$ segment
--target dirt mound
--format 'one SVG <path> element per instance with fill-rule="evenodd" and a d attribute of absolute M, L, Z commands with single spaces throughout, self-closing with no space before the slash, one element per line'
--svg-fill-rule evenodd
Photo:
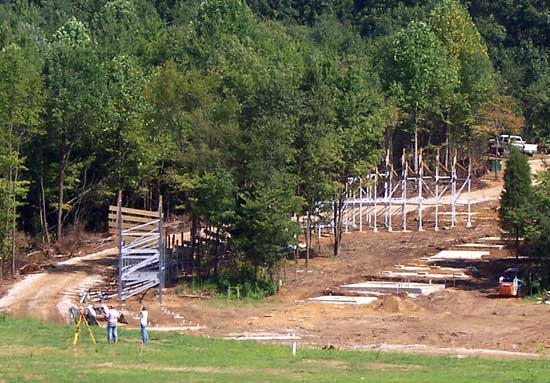
<path fill-rule="evenodd" d="M 378 312 L 393 313 L 404 313 L 418 311 L 420 307 L 417 305 L 408 298 L 399 296 L 387 296 L 380 299 L 373 304 L 373 309 Z"/>

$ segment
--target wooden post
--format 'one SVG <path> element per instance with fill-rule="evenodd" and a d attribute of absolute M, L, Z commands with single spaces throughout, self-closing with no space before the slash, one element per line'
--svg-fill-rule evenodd
<path fill-rule="evenodd" d="M 438 148 L 437 150 L 436 159 L 435 180 L 435 226 L 434 230 L 437 231 L 439 230 L 439 183 L 440 153 Z"/>
<path fill-rule="evenodd" d="M 418 158 L 419 164 L 418 173 L 416 174 L 418 182 L 418 231 L 423 231 L 423 216 L 422 212 L 423 208 L 423 196 L 422 192 L 423 186 L 423 167 L 422 148 L 419 151 L 419 160 Z"/>
<path fill-rule="evenodd" d="M 375 169 L 375 173 L 374 192 L 373 196 L 374 200 L 374 207 L 373 211 L 374 215 L 373 220 L 373 232 L 377 232 L 378 231 L 377 226 L 377 202 L 378 182 L 378 171 L 379 170 Z"/>
<path fill-rule="evenodd" d="M 359 225 L 359 231 L 362 232 L 363 230 L 363 195 L 362 178 L 359 178 Z"/>
<path fill-rule="evenodd" d="M 389 174 L 388 170 L 389 164 L 389 152 L 388 150 L 385 158 L 384 179 L 384 210 L 383 208 L 384 214 L 384 224 L 387 228 L 389 224 L 388 221 L 388 215 L 389 207 L 388 203 L 389 195 L 389 187 L 388 180 Z"/>
<path fill-rule="evenodd" d="M 456 177 L 457 179 L 456 170 L 456 155 L 457 157 L 456 151 L 455 153 L 452 160 L 451 177 L 451 227 L 455 227 L 456 219 Z"/>
<path fill-rule="evenodd" d="M 159 204 L 158 208 L 159 220 L 159 301 L 162 306 L 163 302 L 163 291 L 165 282 L 164 279 L 164 258 L 165 250 L 164 252 L 163 233 L 163 229 L 162 224 L 163 224 L 162 201 L 162 195 L 159 195 Z"/>
<path fill-rule="evenodd" d="M 388 204 L 388 208 L 389 212 L 388 219 L 388 231 L 391 232 L 393 231 L 392 224 L 392 207 L 393 185 L 393 175 L 394 171 L 393 166 L 390 162 L 389 167 L 389 183 Z"/>
<path fill-rule="evenodd" d="M 346 213 L 347 209 L 345 208 L 348 206 L 344 205 L 344 209 L 342 211 L 342 218 L 343 220 L 345 216 L 345 232 L 348 233 L 349 231 L 349 226 L 348 228 L 349 220 L 349 214 Z M 348 199 L 349 197 L 348 187 L 348 183 L 346 181 L 345 188 L 345 199 Z"/>
<path fill-rule="evenodd" d="M 402 230 L 405 231 L 407 230 L 407 213 L 406 209 L 407 199 L 407 191 L 408 163 L 406 159 L 406 153 L 403 149 L 402 162 L 402 178 L 401 182 L 402 182 L 401 188 L 402 196 L 401 195 L 402 201 Z"/>
<path fill-rule="evenodd" d="M 467 216 L 467 222 L 466 226 L 467 228 L 471 228 L 472 227 L 471 216 L 471 156 L 469 157 L 468 168 L 468 175 L 467 184 L 468 196 L 467 205 L 468 209 Z"/>
<path fill-rule="evenodd" d="M 118 191 L 117 212 L 118 234 L 118 253 L 119 258 L 118 267 L 119 268 L 118 273 L 118 299 L 121 304 L 122 301 L 122 296 L 123 288 L 122 283 L 123 257 L 122 250 L 124 242 L 123 243 L 122 227 L 123 229 L 122 214 L 122 191 Z"/>

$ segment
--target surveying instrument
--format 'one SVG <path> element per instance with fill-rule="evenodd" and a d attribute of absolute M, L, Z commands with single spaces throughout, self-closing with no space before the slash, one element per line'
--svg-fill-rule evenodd
<path fill-rule="evenodd" d="M 74 336 L 73 345 L 74 347 L 78 342 L 80 335 L 81 325 L 83 321 L 85 325 L 91 338 L 94 345 L 96 345 L 96 341 L 92 331 L 90 327 L 90 325 L 86 317 L 85 312 L 83 308 L 80 308 L 79 311 L 78 319 L 76 322 L 75 332 Z"/>

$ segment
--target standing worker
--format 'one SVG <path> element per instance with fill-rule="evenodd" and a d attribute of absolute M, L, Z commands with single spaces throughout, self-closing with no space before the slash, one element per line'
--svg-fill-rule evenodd
<path fill-rule="evenodd" d="M 148 313 L 146 305 L 142 305 L 140 313 L 140 323 L 141 331 L 142 345 L 148 342 L 149 338 L 148 337 L 147 329 L 148 319 Z"/>
<path fill-rule="evenodd" d="M 115 309 L 113 305 L 110 305 L 105 315 L 107 322 L 107 337 L 108 343 L 111 343 L 111 339 L 115 343 L 119 342 L 118 341 L 117 328 L 117 324 L 120 313 Z"/>

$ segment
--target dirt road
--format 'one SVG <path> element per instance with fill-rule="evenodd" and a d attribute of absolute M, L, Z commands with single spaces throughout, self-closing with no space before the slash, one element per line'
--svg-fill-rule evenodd
<path fill-rule="evenodd" d="M 478 203 L 487 202 L 499 199 L 503 184 L 502 185 L 502 180 L 496 181 L 492 180 L 492 173 L 489 173 L 484 177 L 488 187 L 472 191 L 468 196 L 468 192 L 463 194 L 462 200 L 467 200 L 469 197 L 472 201 L 472 203 Z M 529 160 L 529 164 L 531 169 L 531 174 L 536 174 L 550 165 L 550 161 L 546 158 L 535 159 Z"/>
<path fill-rule="evenodd" d="M 41 273 L 28 275 L 21 281 L 14 285 L 0 301 L 0 310 L 21 317 L 29 317 L 42 320 L 56 322 L 66 321 L 68 317 L 68 309 L 71 303 L 75 303 L 75 297 L 78 289 L 83 289 L 100 282 L 105 271 L 114 263 L 115 249 L 109 249 L 80 257 L 76 257 L 56 264 L 48 270 Z"/>

